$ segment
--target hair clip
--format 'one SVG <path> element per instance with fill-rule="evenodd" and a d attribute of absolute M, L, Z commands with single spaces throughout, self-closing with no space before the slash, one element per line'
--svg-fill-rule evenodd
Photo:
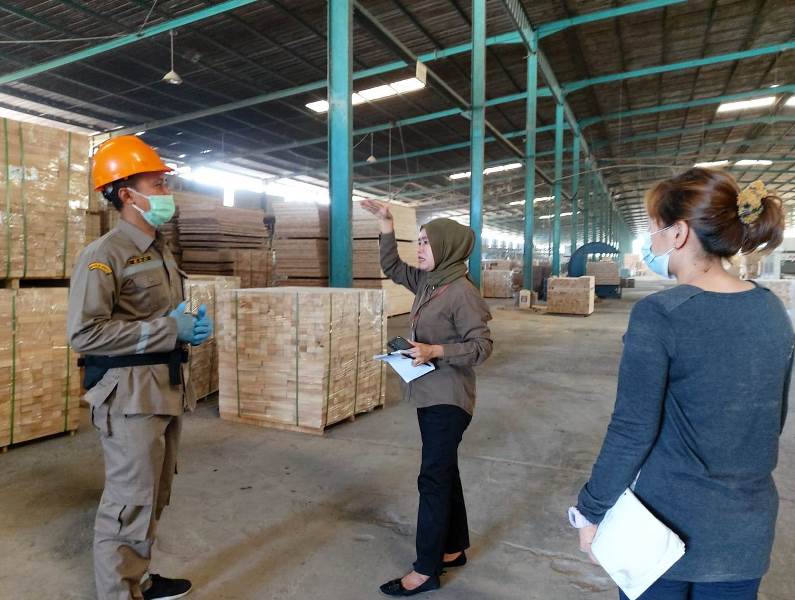
<path fill-rule="evenodd" d="M 746 225 L 751 225 L 757 220 L 764 210 L 764 206 L 761 201 L 768 195 L 768 193 L 764 184 L 761 180 L 756 180 L 739 193 L 737 202 L 738 208 L 738 215 L 741 221 Z"/>

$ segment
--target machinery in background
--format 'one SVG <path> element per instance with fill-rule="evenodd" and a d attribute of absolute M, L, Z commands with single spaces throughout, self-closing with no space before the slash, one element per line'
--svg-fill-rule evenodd
<path fill-rule="evenodd" d="M 620 254 L 619 250 L 608 244 L 601 242 L 593 242 L 584 245 L 577 249 L 572 255 L 569 263 L 568 272 L 569 277 L 579 277 L 587 275 L 587 269 L 588 257 L 594 255 L 615 255 L 617 259 Z M 599 278 L 597 275 L 596 296 L 603 299 L 612 298 L 622 298 L 622 291 L 620 280 L 616 280 L 615 283 L 599 283 Z"/>

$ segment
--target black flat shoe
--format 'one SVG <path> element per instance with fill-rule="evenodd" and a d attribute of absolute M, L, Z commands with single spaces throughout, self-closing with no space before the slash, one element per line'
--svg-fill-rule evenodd
<path fill-rule="evenodd" d="M 381 586 L 379 591 L 386 596 L 390 596 L 405 597 L 427 592 L 434 591 L 440 588 L 440 581 L 438 576 L 431 576 L 425 583 L 412 590 L 405 589 L 402 584 L 402 578 L 395 579 Z"/>
<path fill-rule="evenodd" d="M 449 561 L 443 562 L 443 568 L 450 568 L 461 567 L 467 564 L 467 559 L 466 555 L 463 550 L 460 555 L 456 559 Z"/>

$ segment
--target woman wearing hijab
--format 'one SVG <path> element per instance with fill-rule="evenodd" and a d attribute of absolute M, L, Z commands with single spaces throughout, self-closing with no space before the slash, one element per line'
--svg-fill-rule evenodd
<path fill-rule="evenodd" d="M 441 569 L 463 566 L 467 562 L 465 551 L 469 546 L 467 515 L 458 467 L 458 447 L 472 418 L 475 402 L 476 377 L 474 367 L 484 362 L 491 354 L 493 345 L 487 323 L 491 318 L 488 307 L 467 275 L 467 260 L 474 246 L 475 234 L 470 228 L 448 219 L 435 219 L 421 229 L 418 248 L 418 268 L 410 266 L 399 259 L 392 217 L 388 206 L 368 199 L 361 206 L 379 219 L 381 228 L 380 253 L 382 270 L 396 283 L 404 286 L 416 294 L 410 317 L 410 340 L 413 346 L 408 352 L 416 365 L 433 362 L 436 369 L 406 385 L 406 397 L 416 406 L 422 441 L 422 461 L 418 483 L 420 496 L 416 542 L 417 559 L 410 573 L 381 586 L 381 593 L 390 596 L 410 596 L 440 588 Z"/>

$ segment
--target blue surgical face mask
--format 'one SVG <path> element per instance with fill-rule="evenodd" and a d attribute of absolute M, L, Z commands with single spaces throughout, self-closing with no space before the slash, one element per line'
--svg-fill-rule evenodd
<path fill-rule="evenodd" d="M 148 223 L 157 229 L 170 220 L 173 216 L 175 212 L 175 203 L 173 195 L 145 195 L 132 188 L 127 188 L 132 192 L 147 199 L 150 205 L 150 209 L 145 211 L 133 203 L 133 206 L 143 217 Z"/>
<path fill-rule="evenodd" d="M 667 230 L 674 226 L 673 225 L 653 232 L 648 232 L 644 234 L 644 241 L 642 247 L 642 253 L 643 259 L 647 266 L 655 273 L 664 278 L 669 279 L 673 278 L 669 272 L 669 260 L 671 255 L 675 248 L 673 247 L 663 254 L 658 256 L 653 254 L 652 247 L 652 236 Z"/>

